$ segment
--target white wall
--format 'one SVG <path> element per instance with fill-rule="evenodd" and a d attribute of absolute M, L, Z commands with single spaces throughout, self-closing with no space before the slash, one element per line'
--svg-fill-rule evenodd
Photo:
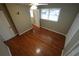
<path fill-rule="evenodd" d="M 64 4 L 60 3 L 59 4 L 57 3 L 53 3 L 55 4 L 51 4 L 40 6 L 39 5 L 39 9 L 40 9 L 44 8 L 42 9 L 47 8 L 61 8 L 61 9 L 59 17 L 58 22 L 51 21 L 47 20 L 42 20 L 41 18 L 41 26 L 45 28 L 49 29 L 53 31 L 61 33 L 65 35 L 67 34 L 69 29 L 72 24 L 72 22 L 73 22 L 75 17 L 79 10 L 78 6 L 79 7 L 77 4 L 66 4 L 62 3 Z M 41 14 L 40 13 L 40 15 L 41 15 Z"/>
<path fill-rule="evenodd" d="M 5 40 L 3 38 L 0 33 L 0 40 L 3 41 Z"/>
<path fill-rule="evenodd" d="M 33 21 L 34 19 L 34 24 L 38 27 L 40 27 L 40 21 L 39 14 L 39 10 L 37 9 L 33 11 L 34 13 L 34 17 Z"/>
<path fill-rule="evenodd" d="M 30 8 L 29 7 L 22 4 L 6 4 L 7 7 L 11 16 L 14 23 L 19 33 L 20 34 L 21 34 L 26 31 L 30 29 L 31 29 L 32 26 L 30 16 Z M 19 15 L 18 13 L 19 11 Z"/>
<path fill-rule="evenodd" d="M 65 46 L 66 47 L 68 43 L 69 43 L 76 32 L 78 31 L 79 27 L 79 13 L 78 13 L 70 29 L 69 30 L 69 31 L 66 37 Z"/>

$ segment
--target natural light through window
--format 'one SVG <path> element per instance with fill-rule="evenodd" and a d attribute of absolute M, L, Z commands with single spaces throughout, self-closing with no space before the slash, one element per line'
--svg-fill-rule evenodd
<path fill-rule="evenodd" d="M 60 11 L 62 9 L 58 8 L 52 8 L 50 9 L 41 9 L 41 19 L 53 21 L 57 22 L 59 17 Z"/>

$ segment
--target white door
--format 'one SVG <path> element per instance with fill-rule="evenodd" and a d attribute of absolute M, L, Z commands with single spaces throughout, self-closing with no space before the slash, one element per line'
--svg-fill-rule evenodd
<path fill-rule="evenodd" d="M 3 11 L 0 11 L 0 35 L 4 38 L 2 39 L 7 40 L 15 36 L 15 34 L 7 20 L 6 16 L 4 15 Z"/>

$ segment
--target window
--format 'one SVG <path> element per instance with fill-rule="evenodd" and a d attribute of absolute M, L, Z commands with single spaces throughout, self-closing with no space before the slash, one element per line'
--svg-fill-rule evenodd
<path fill-rule="evenodd" d="M 56 21 L 57 23 L 60 12 L 60 8 L 53 8 L 51 9 L 41 9 L 41 19 L 53 21 Z"/>
<path fill-rule="evenodd" d="M 42 9 L 41 12 L 41 19 L 48 19 L 49 10 L 47 9 Z"/>

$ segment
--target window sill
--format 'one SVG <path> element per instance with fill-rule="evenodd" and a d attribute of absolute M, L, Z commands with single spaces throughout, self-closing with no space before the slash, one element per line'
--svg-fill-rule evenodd
<path fill-rule="evenodd" d="M 51 20 L 47 19 L 40 19 L 46 21 L 58 22 L 58 21 Z"/>

